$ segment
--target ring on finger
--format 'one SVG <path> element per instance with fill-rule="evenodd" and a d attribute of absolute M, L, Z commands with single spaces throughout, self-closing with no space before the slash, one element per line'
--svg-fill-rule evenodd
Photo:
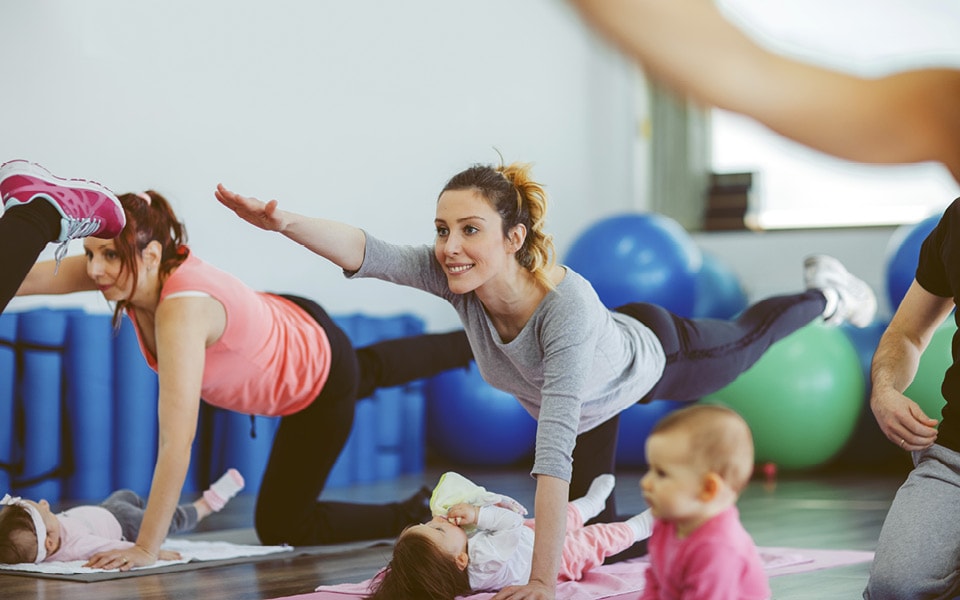
<path fill-rule="evenodd" d="M 900 444 L 899 444 L 902 449 L 905 449 L 905 439 L 903 438 L 901 438 Z"/>

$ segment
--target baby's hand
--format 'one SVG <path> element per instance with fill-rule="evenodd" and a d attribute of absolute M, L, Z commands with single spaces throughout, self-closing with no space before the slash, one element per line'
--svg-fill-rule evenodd
<path fill-rule="evenodd" d="M 477 523 L 479 508 L 467 503 L 460 503 L 451 507 L 448 511 L 446 516 L 447 520 L 456 525 L 462 527 L 470 525 L 474 525 Z"/>
<path fill-rule="evenodd" d="M 522 516 L 528 515 L 527 509 L 517 501 L 509 496 L 501 495 L 501 499 L 494 506 L 510 510 Z"/>

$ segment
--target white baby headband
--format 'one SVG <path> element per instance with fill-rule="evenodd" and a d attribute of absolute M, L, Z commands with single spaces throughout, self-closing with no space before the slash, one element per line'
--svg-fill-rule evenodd
<path fill-rule="evenodd" d="M 46 528 L 42 518 L 38 510 L 33 506 L 19 497 L 12 497 L 8 492 L 0 501 L 0 505 L 5 506 L 19 506 L 25 509 L 32 519 L 37 536 L 37 556 L 34 562 L 39 563 L 43 561 L 46 557 L 46 550 L 45 546 L 46 536 Z"/>

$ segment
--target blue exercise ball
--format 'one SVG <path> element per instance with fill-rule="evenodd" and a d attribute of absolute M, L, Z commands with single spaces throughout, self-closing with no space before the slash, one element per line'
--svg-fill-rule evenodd
<path fill-rule="evenodd" d="M 440 457 L 458 464 L 476 466 L 496 466 L 509 465 L 532 456 L 535 444 L 537 422 L 513 396 L 494 388 L 483 379 L 475 363 L 468 368 L 449 370 L 427 380 L 425 387 L 427 445 Z"/>
<path fill-rule="evenodd" d="M 725 262 L 710 252 L 702 252 L 703 257 L 701 269 L 697 272 L 697 288 L 693 316 L 699 318 L 729 319 L 737 315 L 747 307 L 748 303 L 747 296 L 735 271 Z"/>
<path fill-rule="evenodd" d="M 619 215 L 600 220 L 578 236 L 565 257 L 565 264 L 580 274 L 590 282 L 605 306 L 614 308 L 633 302 L 647 302 L 662 306 L 682 316 L 688 317 L 693 315 L 697 289 L 697 274 L 701 267 L 702 257 L 700 249 L 679 223 L 662 215 L 649 213 Z"/>
<path fill-rule="evenodd" d="M 670 400 L 653 400 L 649 403 L 633 405 L 620 413 L 619 433 L 616 450 L 616 461 L 619 466 L 638 467 L 646 466 L 645 443 L 651 431 L 658 421 L 671 412 L 688 403 Z"/>
<path fill-rule="evenodd" d="M 904 225 L 898 228 L 891 237 L 887 245 L 886 276 L 886 288 L 891 309 L 895 312 L 914 279 L 919 258 L 920 248 L 924 240 L 935 227 L 939 221 L 941 215 L 937 214 L 929 217 L 913 225 Z"/>

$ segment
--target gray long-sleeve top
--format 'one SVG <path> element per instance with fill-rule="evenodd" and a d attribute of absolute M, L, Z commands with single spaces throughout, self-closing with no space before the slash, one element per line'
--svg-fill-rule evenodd
<path fill-rule="evenodd" d="M 475 293 L 457 294 L 450 291 L 445 274 L 436 260 L 431 246 L 401 246 L 388 244 L 367 233 L 364 262 L 358 271 L 344 273 L 349 277 L 372 277 L 423 290 L 450 301 L 461 319 L 482 377 L 493 386 L 513 395 L 538 422 L 533 475 L 545 474 L 569 481 L 572 473 L 572 454 L 577 435 L 596 427 L 642 398 L 661 377 L 666 362 L 663 349 L 653 332 L 635 319 L 609 310 L 602 304 L 589 282 L 569 268 L 556 289 L 548 293 L 517 337 L 504 344 Z"/>

